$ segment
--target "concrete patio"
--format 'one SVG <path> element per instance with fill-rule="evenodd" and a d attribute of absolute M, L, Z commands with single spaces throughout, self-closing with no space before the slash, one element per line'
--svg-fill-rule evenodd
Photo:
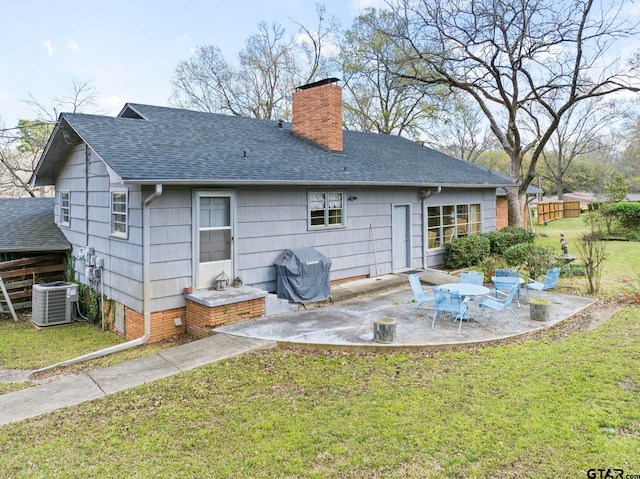
<path fill-rule="evenodd" d="M 463 344 L 486 343 L 528 334 L 539 329 L 550 327 L 578 313 L 594 303 L 594 299 L 560 294 L 552 292 L 544 292 L 541 297 L 551 301 L 549 321 L 532 321 L 524 289 L 521 296 L 521 307 L 513 306 L 521 323 L 514 322 L 514 327 L 505 321 L 501 313 L 493 311 L 485 317 L 485 324 L 480 324 L 480 311 L 475 314 L 475 318 L 463 323 L 459 334 L 458 329 L 459 323 L 446 316 L 444 320 L 438 319 L 431 330 L 433 313 L 431 306 L 427 304 L 411 314 L 407 314 L 414 302 L 406 273 L 356 281 L 331 288 L 332 301 L 325 301 L 280 314 L 218 327 L 213 332 L 236 336 L 275 341 L 282 345 L 292 345 L 312 348 L 355 349 L 407 348 L 412 349 L 448 347 Z M 396 322 L 396 340 L 390 343 L 374 342 L 374 321 L 378 318 L 394 318 Z M 423 272 L 422 281 L 426 290 L 432 285 L 458 281 L 457 276 L 432 270 Z"/>

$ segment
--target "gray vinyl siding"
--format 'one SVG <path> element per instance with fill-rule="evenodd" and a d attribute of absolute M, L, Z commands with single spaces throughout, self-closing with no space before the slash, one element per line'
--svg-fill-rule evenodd
<path fill-rule="evenodd" d="M 151 311 L 159 311 L 181 307 L 186 304 L 182 293 L 185 286 L 192 285 L 192 190 L 188 188 L 177 188 L 165 187 L 162 194 L 151 203 L 149 211 L 150 237 L 150 265 Z M 147 198 L 152 192 L 152 188 L 146 188 L 142 197 Z"/>
<path fill-rule="evenodd" d="M 394 205 L 408 205 L 410 209 L 410 267 L 436 266 L 442 264 L 442 251 L 425 251 L 424 224 L 425 206 L 468 203 L 481 203 L 482 232 L 496 229 L 495 189 L 446 189 L 422 201 L 420 188 L 367 188 L 243 187 L 224 191 L 234 191 L 236 196 L 234 243 L 234 276 L 240 276 L 245 284 L 269 291 L 275 291 L 275 269 L 273 265 L 285 249 L 314 247 L 332 260 L 331 280 L 367 275 L 380 275 L 392 273 L 392 214 Z M 73 254 L 77 256 L 80 246 L 94 246 L 97 255 L 104 258 L 103 289 L 107 296 L 137 311 L 142 311 L 143 292 L 142 249 L 143 200 L 153 193 L 153 187 L 128 186 L 128 239 L 110 236 L 110 187 L 122 188 L 121 184 L 111 184 L 107 169 L 95 153 L 91 154 L 88 196 L 84 192 L 85 147 L 75 148 L 67 161 L 56 185 L 58 191 L 70 191 L 70 226 L 61 228 L 73 246 Z M 152 312 L 185 306 L 183 287 L 193 284 L 193 244 L 192 205 L 194 189 L 206 190 L 195 185 L 191 187 L 164 186 L 163 193 L 149 205 L 150 243 L 150 283 Z M 344 227 L 308 229 L 308 191 L 340 191 L 344 193 Z M 85 283 L 84 262 L 76 260 L 76 277 Z M 57 195 L 55 215 L 58 221 L 59 208 Z M 358 197 L 351 202 L 348 197 Z M 84 198 L 88 198 L 88 210 Z"/>
<path fill-rule="evenodd" d="M 93 247 L 96 255 L 104 259 L 103 281 L 102 290 L 106 296 L 135 310 L 142 311 L 142 224 L 141 195 L 139 187 L 133 186 L 128 187 L 128 238 L 124 239 L 111 236 L 110 216 L 111 212 L 110 187 L 116 187 L 121 189 L 123 185 L 112 185 L 105 165 L 95 152 L 91 151 L 87 178 L 85 172 L 86 149 L 83 143 L 72 150 L 57 178 L 55 191 L 70 191 L 70 213 L 71 219 L 69 227 L 60 227 L 73 248 L 72 253 L 75 258 L 75 278 L 84 284 L 88 283 L 85 273 L 85 263 L 80 258 L 80 248 L 87 246 Z M 56 195 L 55 221 L 59 223 L 59 195 Z M 89 193 L 85 195 L 85 184 L 88 184 Z"/>

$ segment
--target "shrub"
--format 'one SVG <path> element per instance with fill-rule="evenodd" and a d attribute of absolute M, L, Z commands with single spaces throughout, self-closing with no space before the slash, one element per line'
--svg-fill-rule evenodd
<path fill-rule="evenodd" d="M 611 216 L 617 219 L 624 229 L 640 229 L 640 202 L 619 202 L 605 205 L 603 209 L 603 214 L 606 216 Z"/>
<path fill-rule="evenodd" d="M 508 226 L 500 230 L 491 232 L 487 234 L 490 240 L 491 254 L 500 255 L 504 254 L 507 248 L 514 245 L 524 243 L 533 243 L 536 235 L 530 230 L 520 227 Z"/>
<path fill-rule="evenodd" d="M 552 248 L 548 246 L 541 246 L 528 243 L 523 243 L 509 247 L 504 253 L 504 259 L 508 266 L 513 267 L 520 267 L 526 269 L 530 277 L 536 279 L 544 275 L 550 269 L 556 266 L 558 262 Z"/>
<path fill-rule="evenodd" d="M 490 239 L 485 235 L 478 235 L 459 238 L 453 240 L 445 245 L 444 250 L 443 260 L 445 268 L 454 269 L 477 265 L 490 255 Z"/>

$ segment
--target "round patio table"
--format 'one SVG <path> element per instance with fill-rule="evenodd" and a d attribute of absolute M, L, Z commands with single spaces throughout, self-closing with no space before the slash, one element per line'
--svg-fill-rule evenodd
<path fill-rule="evenodd" d="M 446 283 L 437 287 L 460 295 L 461 296 L 473 299 L 480 296 L 484 296 L 490 294 L 490 289 L 484 286 L 470 283 Z M 468 311 L 463 317 L 456 317 L 455 319 L 465 320 L 467 321 L 474 316 Z"/>

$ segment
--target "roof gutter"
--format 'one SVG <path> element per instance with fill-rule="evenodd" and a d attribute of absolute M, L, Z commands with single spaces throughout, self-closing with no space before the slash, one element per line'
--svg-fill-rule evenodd
<path fill-rule="evenodd" d="M 47 371 L 58 367 L 70 365 L 94 359 L 144 344 L 149 339 L 151 331 L 150 318 L 151 320 L 150 303 L 150 222 L 149 205 L 157 198 L 162 195 L 163 189 L 162 184 L 155 184 L 155 191 L 144 200 L 143 207 L 143 328 L 143 335 L 139 338 L 117 345 L 90 353 L 65 361 L 41 368 L 34 371 L 36 373 Z"/>
<path fill-rule="evenodd" d="M 150 180 L 144 179 L 122 179 L 122 184 L 150 185 L 161 183 L 165 185 L 173 185 L 180 186 L 187 185 L 191 186 L 195 184 L 199 186 L 222 186 L 227 187 L 232 185 L 237 186 L 254 186 L 258 185 L 267 186 L 281 186 L 285 185 L 294 186 L 325 186 L 329 185 L 342 186 L 366 186 L 389 187 L 411 187 L 434 188 L 450 187 L 451 188 L 475 188 L 482 189 L 487 188 L 510 187 L 514 186 L 514 183 L 477 183 L 467 184 L 457 183 L 445 184 L 441 182 L 437 183 L 403 182 L 365 181 L 333 180 L 239 180 L 235 179 L 217 180 L 203 180 L 195 178 L 188 179 L 154 179 Z"/>

